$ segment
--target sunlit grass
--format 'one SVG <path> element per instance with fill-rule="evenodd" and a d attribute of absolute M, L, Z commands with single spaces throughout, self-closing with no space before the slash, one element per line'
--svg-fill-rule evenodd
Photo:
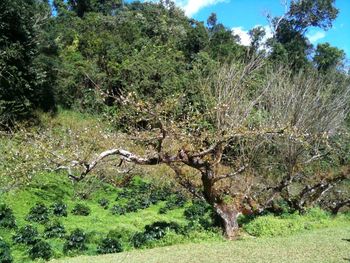
<path fill-rule="evenodd" d="M 179 263 L 252 263 L 332 263 L 348 262 L 350 258 L 349 242 L 345 240 L 350 238 L 350 226 L 344 226 L 342 227 L 316 230 L 286 237 L 262 238 L 253 239 L 249 238 L 241 240 L 226 242 L 213 242 L 198 244 L 188 244 L 147 250 L 127 252 L 116 254 L 106 255 L 95 257 L 80 257 L 55 261 L 59 263 L 91 263 L 95 262 L 104 263 L 114 263 L 118 262 L 129 263 Z"/>

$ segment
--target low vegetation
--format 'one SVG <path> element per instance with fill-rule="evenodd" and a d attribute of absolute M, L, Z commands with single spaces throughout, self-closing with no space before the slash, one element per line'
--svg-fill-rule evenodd
<path fill-rule="evenodd" d="M 160 192 L 165 191 L 170 191 L 168 187 L 154 185 L 138 176 L 131 180 L 127 187 L 116 188 L 103 184 L 93 191 L 88 199 L 80 199 L 78 203 L 74 196 L 75 186 L 69 182 L 67 177 L 62 174 L 52 173 L 48 173 L 37 176 L 33 183 L 23 189 L 19 189 L 6 193 L 2 198 L 3 205 L 9 218 L 15 217 L 17 228 L 1 228 L 0 233 L 3 239 L 1 256 L 5 258 L 13 257 L 15 262 L 30 262 L 30 260 L 40 258 L 44 259 L 64 257 L 83 254 L 88 255 L 111 253 L 118 253 L 143 248 L 150 248 L 183 243 L 224 242 L 212 211 L 210 207 L 204 201 L 194 200 L 186 194 L 172 193 L 165 199 Z M 296 235 L 311 230 L 330 228 L 343 228 L 350 223 L 350 217 L 345 215 L 334 216 L 320 209 L 312 209 L 303 215 L 286 213 L 279 216 L 272 215 L 264 215 L 256 217 L 241 217 L 242 237 L 249 235 L 261 238 Z M 99 204 L 102 198 L 115 205 L 122 207 L 127 204 L 125 196 L 134 195 L 137 201 L 137 195 L 144 196 L 150 188 L 158 190 L 158 199 L 148 206 L 134 210 L 126 210 L 124 214 L 115 214 L 113 206 L 107 209 Z M 43 211 L 48 215 L 45 224 L 41 220 L 28 223 L 28 212 Z M 90 207 L 90 214 L 75 215 L 71 212 L 77 203 L 85 207 Z M 181 199 L 180 205 L 164 213 L 158 213 L 161 209 L 179 198 Z M 68 213 L 64 216 L 54 213 L 59 198 L 60 207 L 67 207 Z M 45 182 L 39 186 L 34 182 L 38 181 Z M 45 202 L 37 203 L 45 196 Z M 7 220 L 4 216 L 0 223 Z M 37 209 L 44 207 L 51 209 Z"/>

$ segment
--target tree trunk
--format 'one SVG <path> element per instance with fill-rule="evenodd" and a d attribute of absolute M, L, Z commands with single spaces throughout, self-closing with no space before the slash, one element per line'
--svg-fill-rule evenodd
<path fill-rule="evenodd" d="M 237 219 L 239 214 L 239 210 L 232 205 L 226 204 L 219 196 L 215 189 L 214 184 L 215 173 L 212 167 L 205 167 L 202 172 L 202 177 L 201 177 L 203 185 L 204 190 L 203 192 L 205 200 L 212 206 L 217 214 L 221 220 L 221 224 L 226 238 L 231 239 L 235 239 L 237 236 L 239 227 Z"/>
<path fill-rule="evenodd" d="M 223 228 L 226 238 L 227 238 L 231 240 L 237 238 L 238 234 L 239 227 L 238 222 L 239 211 L 232 206 L 231 206 L 224 204 L 214 204 L 214 209 L 219 216 L 222 221 L 222 224 Z"/>

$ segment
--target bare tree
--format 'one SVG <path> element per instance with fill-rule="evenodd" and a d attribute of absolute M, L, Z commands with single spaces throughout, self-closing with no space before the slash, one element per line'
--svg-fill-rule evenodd
<path fill-rule="evenodd" d="M 62 165 L 59 169 L 67 169 L 72 180 L 81 181 L 103 161 L 111 156 L 120 156 L 120 167 L 124 163 L 131 163 L 141 165 L 166 165 L 174 171 L 176 180 L 195 196 L 209 203 L 221 219 L 225 235 L 229 238 L 234 238 L 239 228 L 237 218 L 241 213 L 259 213 L 270 207 L 276 198 L 280 197 L 293 202 L 290 187 L 294 182 L 300 182 L 301 178 L 309 178 L 303 169 L 326 156 L 331 150 L 330 140 L 341 131 L 341 125 L 349 110 L 349 88 L 331 80 L 327 80 L 312 72 L 302 72 L 293 76 L 287 68 L 273 69 L 263 64 L 262 60 L 254 60 L 244 65 L 240 64 L 225 65 L 212 75 L 201 82 L 201 91 L 207 102 L 207 109 L 198 118 L 205 119 L 212 124 L 213 130 L 191 129 L 189 120 L 175 121 L 163 116 L 157 106 L 152 107 L 145 102 L 133 103 L 157 123 L 148 133 L 151 147 L 144 154 L 137 154 L 122 148 L 109 149 L 101 153 L 90 161 L 74 161 L 67 165 Z M 349 174 L 343 174 L 330 178 L 324 178 L 299 190 L 299 206 L 316 202 L 330 187 L 347 178 Z M 137 133 L 139 139 L 145 141 L 145 134 Z M 80 173 L 73 169 L 80 167 Z M 132 101 L 128 96 L 124 101 Z"/>

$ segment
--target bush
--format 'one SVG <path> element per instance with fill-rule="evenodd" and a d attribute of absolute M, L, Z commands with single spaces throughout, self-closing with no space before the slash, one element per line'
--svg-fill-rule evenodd
<path fill-rule="evenodd" d="M 103 207 L 104 209 L 108 209 L 109 204 L 109 200 L 105 199 L 107 198 L 101 198 L 103 199 L 99 199 L 98 202 L 102 208 Z"/>
<path fill-rule="evenodd" d="M 29 221 L 41 223 L 46 223 L 49 219 L 49 209 L 42 203 L 38 203 L 33 207 L 31 208 L 29 213 L 26 219 Z"/>
<path fill-rule="evenodd" d="M 49 260 L 52 257 L 53 253 L 51 246 L 46 242 L 41 240 L 37 242 L 29 249 L 29 255 L 32 260 L 36 259 L 41 258 L 45 260 Z"/>
<path fill-rule="evenodd" d="M 207 212 L 211 210 L 211 208 L 205 201 L 197 200 L 198 201 L 193 201 L 192 205 L 185 210 L 184 212 L 185 218 L 191 221 L 196 220 L 198 220 L 202 218 L 206 215 Z"/>
<path fill-rule="evenodd" d="M 171 189 L 168 187 L 161 187 L 163 188 L 154 189 L 152 190 L 149 198 L 151 203 L 154 204 L 155 204 L 160 201 L 166 201 L 169 196 L 173 193 Z"/>
<path fill-rule="evenodd" d="M 5 204 L 0 204 L 0 227 L 9 228 L 16 228 L 16 221 L 11 208 L 10 208 Z"/>
<path fill-rule="evenodd" d="M 150 241 L 152 240 L 148 240 L 146 235 L 142 232 L 139 232 L 134 234 L 131 240 L 134 247 L 136 248 L 140 248 L 146 244 L 148 242 L 146 241 Z"/>
<path fill-rule="evenodd" d="M 151 206 L 152 204 L 152 203 L 149 198 L 148 196 L 143 196 L 145 197 L 142 197 L 137 200 L 139 209 L 145 209 Z"/>
<path fill-rule="evenodd" d="M 140 202 L 139 204 L 138 200 L 133 199 L 131 200 L 125 205 L 125 209 L 127 213 L 134 212 L 135 212 L 142 207 L 140 207 Z"/>
<path fill-rule="evenodd" d="M 91 213 L 91 209 L 87 206 L 83 204 L 76 204 L 72 211 L 72 214 L 76 215 L 87 216 Z"/>
<path fill-rule="evenodd" d="M 172 230 L 178 233 L 180 232 L 181 228 L 177 223 L 173 222 L 158 221 L 150 225 L 146 225 L 145 227 L 145 231 L 142 233 L 136 233 L 132 238 L 132 242 L 135 248 L 139 248 L 150 242 L 161 239 L 162 238 L 166 235 L 168 231 Z"/>
<path fill-rule="evenodd" d="M 60 222 L 56 221 L 50 223 L 45 227 L 44 234 L 45 238 L 60 238 L 64 237 L 64 236 L 66 232 L 64 227 Z"/>
<path fill-rule="evenodd" d="M 68 213 L 67 212 L 67 205 L 62 202 L 58 202 L 54 203 L 51 207 L 54 215 L 60 217 L 67 217 Z"/>
<path fill-rule="evenodd" d="M 136 200 L 139 205 L 139 209 L 148 207 L 152 204 L 156 204 L 159 201 L 164 201 L 173 193 L 169 187 L 161 187 L 156 188 L 155 186 L 150 183 L 146 182 L 141 178 L 135 177 L 129 185 L 121 190 L 118 194 L 116 200 L 117 201 L 121 199 Z"/>
<path fill-rule="evenodd" d="M 13 262 L 13 258 L 11 254 L 10 248 L 8 244 L 0 238 L 0 262 L 3 263 L 11 263 Z"/>
<path fill-rule="evenodd" d="M 109 231 L 107 237 L 108 238 L 119 240 L 122 244 L 130 245 L 130 240 L 134 233 L 132 229 L 132 228 L 129 227 L 125 225 L 120 225 L 116 228 L 114 229 Z"/>
<path fill-rule="evenodd" d="M 177 195 L 172 195 L 168 201 L 166 203 L 164 207 L 160 208 L 159 213 L 161 214 L 165 214 L 167 211 L 182 207 L 184 206 L 187 200 L 185 196 L 183 194 L 179 193 L 175 194 Z"/>
<path fill-rule="evenodd" d="M 97 252 L 99 254 L 105 254 L 114 253 L 118 253 L 123 251 L 121 243 L 117 240 L 117 239 L 108 237 L 103 239 L 98 247 Z"/>
<path fill-rule="evenodd" d="M 34 227 L 30 225 L 27 225 L 19 229 L 13 237 L 13 241 L 18 244 L 27 244 L 27 245 L 31 244 L 35 244 L 37 241 L 39 233 L 38 232 L 37 228 Z"/>
<path fill-rule="evenodd" d="M 256 236 L 266 236 L 270 237 L 279 236 L 283 236 L 291 234 L 304 229 L 304 225 L 300 221 L 298 218 L 292 219 L 282 219 L 278 217 L 271 215 L 263 216 L 256 218 L 246 225 L 243 226 L 244 230 L 251 235 Z"/>
<path fill-rule="evenodd" d="M 186 219 L 190 221 L 186 228 L 186 233 L 187 231 L 200 230 L 204 229 L 208 230 L 217 224 L 217 216 L 209 204 L 204 201 L 200 200 L 196 200 L 191 203 L 193 204 L 186 209 L 185 208 L 184 214 L 186 218 Z"/>
<path fill-rule="evenodd" d="M 126 209 L 122 206 L 118 205 L 114 205 L 111 209 L 112 214 L 117 215 L 124 215 L 126 213 Z"/>
<path fill-rule="evenodd" d="M 76 229 L 68 236 L 63 248 L 64 253 L 66 253 L 71 250 L 82 251 L 87 249 L 86 245 L 87 241 L 87 236 L 85 232 L 83 230 L 79 229 Z"/>

